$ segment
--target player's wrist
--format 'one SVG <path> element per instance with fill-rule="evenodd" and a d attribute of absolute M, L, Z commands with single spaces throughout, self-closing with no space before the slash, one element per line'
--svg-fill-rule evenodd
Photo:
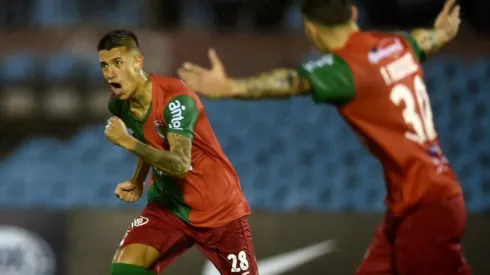
<path fill-rule="evenodd" d="M 132 177 L 129 181 L 135 186 L 139 187 L 137 188 L 142 188 L 144 184 L 144 180 L 142 180 L 137 177 Z"/>
<path fill-rule="evenodd" d="M 121 141 L 120 146 L 124 148 L 125 149 L 130 151 L 135 149 L 137 144 L 139 141 L 135 139 L 135 138 L 131 136 L 127 136 Z"/>
<path fill-rule="evenodd" d="M 246 85 L 244 85 L 243 81 L 236 80 L 229 78 L 226 80 L 228 81 L 229 93 L 232 97 L 239 97 L 244 95 L 247 93 L 247 89 Z"/>
<path fill-rule="evenodd" d="M 435 39 L 437 40 L 438 44 L 442 45 L 448 43 L 452 38 L 449 31 L 445 28 L 439 27 L 435 27 L 433 30 Z"/>

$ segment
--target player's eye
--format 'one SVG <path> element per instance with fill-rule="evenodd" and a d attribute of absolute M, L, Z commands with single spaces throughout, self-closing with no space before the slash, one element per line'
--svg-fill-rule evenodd
<path fill-rule="evenodd" d="M 102 64 L 100 65 L 102 69 L 107 69 L 108 68 L 108 64 Z"/>
<path fill-rule="evenodd" d="M 118 66 L 122 65 L 123 62 L 120 60 L 116 60 L 115 63 L 116 66 Z"/>

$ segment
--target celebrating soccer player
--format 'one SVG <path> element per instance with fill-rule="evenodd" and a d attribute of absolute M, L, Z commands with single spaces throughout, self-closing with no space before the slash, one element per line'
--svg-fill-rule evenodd
<path fill-rule="evenodd" d="M 362 138 L 370 150 L 383 165 L 387 191 L 387 212 L 356 274 L 387 275 L 443 275 L 470 274 L 470 270 L 462 254 L 460 244 L 466 221 L 466 212 L 461 186 L 439 145 L 438 135 L 434 127 L 429 97 L 424 83 L 421 62 L 456 36 L 460 22 L 460 9 L 454 0 L 448 0 L 431 29 L 417 29 L 409 33 L 386 33 L 361 31 L 356 23 L 357 9 L 345 0 L 306 0 L 302 6 L 305 30 L 309 39 L 326 54 L 317 60 L 306 63 L 295 69 L 283 68 L 248 78 L 236 79 L 229 78 L 224 67 L 213 50 L 208 53 L 213 67 L 209 70 L 187 62 L 179 70 L 179 75 L 189 86 L 207 97 L 216 98 L 232 97 L 245 98 L 285 97 L 299 95 L 311 95 L 316 103 L 330 103 L 336 106 L 341 115 Z"/>
<path fill-rule="evenodd" d="M 109 103 L 109 110 L 114 116 L 109 119 L 105 131 L 106 137 L 113 143 L 135 154 L 139 159 L 133 176 L 130 180 L 120 183 L 115 190 L 117 197 L 126 202 L 136 201 L 143 195 L 144 182 L 151 167 L 152 175 L 148 191 L 148 203 L 141 215 L 132 222 L 115 254 L 111 268 L 112 275 L 140 275 L 159 274 L 177 257 L 195 244 L 222 274 L 257 275 L 257 271 L 251 234 L 247 218 L 251 211 L 242 191 L 237 173 L 221 148 L 208 120 L 198 96 L 179 79 L 148 74 L 143 69 L 143 57 L 140 51 L 137 37 L 128 30 L 115 30 L 100 39 L 98 46 L 101 70 L 113 91 Z"/>

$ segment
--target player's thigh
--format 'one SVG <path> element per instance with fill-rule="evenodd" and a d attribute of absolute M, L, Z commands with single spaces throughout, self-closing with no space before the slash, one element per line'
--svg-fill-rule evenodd
<path fill-rule="evenodd" d="M 386 217 L 381 224 L 377 228 L 373 239 L 370 244 L 365 254 L 363 259 L 356 272 L 356 275 L 393 275 L 393 247 L 388 237 L 389 232 L 388 231 L 389 229 L 386 225 Z"/>
<path fill-rule="evenodd" d="M 122 263 L 140 266 L 151 269 L 156 272 L 161 272 L 183 252 L 193 245 L 193 241 L 185 234 L 185 224 L 168 210 L 155 204 L 149 204 L 144 210 L 140 216 L 133 221 L 129 227 L 114 256 L 113 263 Z"/>
<path fill-rule="evenodd" d="M 410 275 L 414 274 L 423 275 L 466 275 L 471 274 L 470 269 L 463 255 L 461 247 L 461 242 L 463 235 L 466 222 L 466 212 L 462 196 L 439 204 L 421 206 L 405 218 L 398 228 L 395 243 L 395 262 L 397 271 L 399 275 Z"/>
<path fill-rule="evenodd" d="M 218 228 L 195 232 L 195 237 L 196 243 L 199 249 L 215 266 L 222 275 L 257 275 L 258 271 L 250 227 L 247 218 L 243 217 L 224 226 Z"/>

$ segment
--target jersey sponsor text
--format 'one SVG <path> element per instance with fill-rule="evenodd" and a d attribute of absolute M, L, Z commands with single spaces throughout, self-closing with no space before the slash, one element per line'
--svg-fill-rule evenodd
<path fill-rule="evenodd" d="M 171 114 L 171 120 L 168 124 L 170 129 L 182 130 L 182 126 L 181 123 L 184 118 L 183 114 L 186 108 L 187 107 L 183 106 L 179 100 L 175 100 L 171 102 L 170 102 L 168 106 L 170 110 Z"/>
<path fill-rule="evenodd" d="M 394 83 L 398 82 L 407 77 L 417 72 L 419 68 L 419 66 L 413 57 L 412 53 L 406 53 L 401 57 L 392 62 L 387 65 L 380 68 L 380 72 L 385 82 L 388 86 Z"/>

